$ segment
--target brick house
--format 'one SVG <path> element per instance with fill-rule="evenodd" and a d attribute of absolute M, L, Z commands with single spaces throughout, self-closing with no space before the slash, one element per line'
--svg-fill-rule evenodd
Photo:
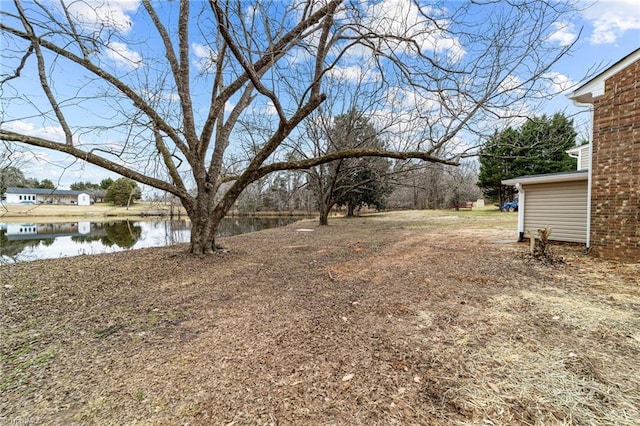
<path fill-rule="evenodd" d="M 640 262 L 640 49 L 637 49 L 576 89 L 569 97 L 577 105 L 592 108 L 593 127 L 589 145 L 570 150 L 569 154 L 578 157 L 578 171 L 567 174 L 528 176 L 506 180 L 504 184 L 516 186 L 519 190 L 520 205 L 518 229 L 521 240 L 527 231 L 550 224 L 557 240 L 585 243 L 590 252 L 599 257 L 630 262 Z M 563 235 L 563 227 L 575 231 L 572 239 Z M 569 210 L 563 206 L 558 210 L 557 202 L 571 204 Z"/>

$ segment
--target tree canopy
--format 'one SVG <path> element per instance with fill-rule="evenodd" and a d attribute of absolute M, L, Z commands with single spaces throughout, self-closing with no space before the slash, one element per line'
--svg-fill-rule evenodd
<path fill-rule="evenodd" d="M 88 182 L 75 182 L 70 185 L 70 189 L 76 191 L 93 190 L 97 189 L 101 189 L 100 185 L 98 184 L 93 183 L 86 181 Z"/>
<path fill-rule="evenodd" d="M 129 206 L 132 202 L 141 198 L 141 192 L 135 181 L 127 178 L 120 178 L 112 183 L 107 190 L 104 200 L 106 202 L 111 202 L 116 205 L 121 206 Z"/>
<path fill-rule="evenodd" d="M 328 224 L 328 213 L 334 205 L 347 206 L 348 215 L 353 215 L 354 209 L 366 204 L 380 208 L 384 207 L 385 198 L 391 191 L 384 178 L 390 167 L 388 160 L 380 157 L 362 157 L 341 159 L 311 168 L 308 173 L 311 186 L 316 194 L 320 213 L 320 225 Z M 381 140 L 379 131 L 375 129 L 370 118 L 360 111 L 353 110 L 335 117 L 330 123 L 316 123 L 308 134 L 316 143 L 315 149 L 325 155 L 351 149 L 360 149 L 385 150 L 384 142 Z"/>
<path fill-rule="evenodd" d="M 54 183 L 49 179 L 42 179 L 37 186 L 37 188 L 48 189 L 56 189 L 56 187 Z"/>
<path fill-rule="evenodd" d="M 35 178 L 27 178 L 19 168 L 12 166 L 8 166 L 0 168 L 0 194 L 4 194 L 8 187 L 29 188 L 56 189 L 55 183 L 49 179 L 44 179 L 41 181 Z"/>
<path fill-rule="evenodd" d="M 3 40 L 1 85 L 4 106 L 0 123 L 0 139 L 11 147 L 17 145 L 51 150 L 98 166 L 125 177 L 172 194 L 180 199 L 192 222 L 191 253 L 213 252 L 218 224 L 248 185 L 276 171 L 307 169 L 335 160 L 368 156 L 457 164 L 462 156 L 476 149 L 468 140 L 478 140 L 496 116 L 509 118 L 549 92 L 549 68 L 572 47 L 553 40 L 554 23 L 569 19 L 574 7 L 568 2 L 451 2 L 440 8 L 430 2 L 397 0 L 351 2 L 343 0 L 274 2 L 227 0 L 159 2 L 84 2 L 80 1 L 24 2 L 18 0 L 2 6 L 0 25 Z M 300 127 L 334 94 L 355 92 L 368 103 L 364 109 L 385 133 L 385 148 L 352 148 L 316 155 L 302 146 Z M 325 115 L 334 117 L 347 109 L 339 101 Z"/>
<path fill-rule="evenodd" d="M 26 183 L 26 179 L 22 171 L 16 167 L 11 166 L 7 166 L 0 169 L 0 194 L 4 194 L 8 187 L 24 187 Z"/>
<path fill-rule="evenodd" d="M 545 115 L 527 120 L 523 125 L 516 129 L 510 127 L 494 134 L 480 151 L 480 168 L 478 180 L 478 184 L 486 196 L 498 200 L 500 204 L 513 198 L 514 188 L 502 185 L 502 180 L 523 176 L 569 171 L 576 170 L 576 160 L 568 155 L 566 151 L 576 146 L 576 132 L 573 126 L 573 120 L 568 119 L 565 115 L 557 113 L 550 117 Z"/>

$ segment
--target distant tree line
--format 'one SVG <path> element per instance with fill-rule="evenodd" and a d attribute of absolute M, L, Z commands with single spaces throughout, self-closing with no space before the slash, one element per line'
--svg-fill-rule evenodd
<path fill-rule="evenodd" d="M 32 188 L 55 189 L 55 185 L 50 179 L 44 179 L 40 181 L 35 178 L 27 178 L 19 168 L 12 166 L 8 166 L 0 168 L 0 193 L 3 195 L 8 187 L 26 188 Z"/>
<path fill-rule="evenodd" d="M 409 209 L 438 209 L 455 208 L 464 202 L 477 200 L 482 194 L 477 185 L 478 166 L 474 161 L 468 161 L 459 166 L 447 166 L 432 164 L 405 162 L 389 162 L 384 172 L 370 168 L 362 168 L 344 177 L 342 187 L 348 187 L 348 182 L 360 181 L 362 185 L 350 192 L 336 193 L 342 189 L 336 184 L 337 191 L 333 196 L 337 201 L 332 205 L 346 214 L 358 214 L 358 209 L 367 208 L 380 210 Z M 310 214 L 319 212 L 319 190 L 316 181 L 305 172 L 299 171 L 287 171 L 266 177 L 252 184 L 238 200 L 234 209 L 244 212 L 276 211 L 281 212 L 305 212 Z"/>
<path fill-rule="evenodd" d="M 502 185 L 502 180 L 522 176 L 575 170 L 575 160 L 565 153 L 576 145 L 576 134 L 572 121 L 562 114 L 550 116 L 533 117 L 517 128 L 510 127 L 502 131 L 496 131 L 480 152 L 479 162 L 470 160 L 458 166 L 412 160 L 392 160 L 376 157 L 341 159 L 305 170 L 286 170 L 267 175 L 249 185 L 236 201 L 234 209 L 244 212 L 320 212 L 320 221 L 326 223 L 329 212 L 336 207 L 343 209 L 347 215 L 355 215 L 361 208 L 386 209 L 429 209 L 458 208 L 461 204 L 483 196 L 500 204 L 514 198 L 516 189 Z M 326 125 L 307 129 L 305 135 L 324 156 L 338 150 L 357 148 L 385 149 L 385 144 L 368 118 L 353 110 L 333 118 Z M 72 190 L 89 192 L 106 202 L 124 206 L 141 199 L 141 192 L 136 183 L 128 178 L 113 179 L 105 178 L 99 183 L 77 181 L 69 186 Z M 7 187 L 56 188 L 50 179 L 26 178 L 19 168 L 8 166 L 0 169 L 0 188 L 3 194 Z"/>
<path fill-rule="evenodd" d="M 114 180 L 110 178 L 105 178 L 98 184 L 90 182 L 76 182 L 70 185 L 70 189 L 76 191 L 99 190 L 107 190 L 114 182 Z"/>

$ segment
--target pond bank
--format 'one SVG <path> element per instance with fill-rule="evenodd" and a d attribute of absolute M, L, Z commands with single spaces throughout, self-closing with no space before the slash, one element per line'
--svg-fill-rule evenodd
<path fill-rule="evenodd" d="M 26 220 L 46 219 L 47 222 L 54 222 L 61 218 L 68 220 L 75 218 L 94 218 L 98 217 L 109 218 L 117 218 L 164 217 L 189 218 L 183 206 L 172 210 L 169 206 L 158 203 L 144 202 L 135 204 L 127 208 L 101 203 L 88 206 L 66 205 L 0 205 L 0 222 L 20 222 Z M 282 217 L 286 216 L 309 217 L 309 213 L 300 211 L 272 212 L 241 212 L 233 209 L 227 216 L 232 217 L 242 217 L 246 216 L 255 217 Z"/>

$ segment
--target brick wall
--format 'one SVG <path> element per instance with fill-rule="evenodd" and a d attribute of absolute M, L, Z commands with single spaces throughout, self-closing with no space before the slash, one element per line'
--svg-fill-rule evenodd
<path fill-rule="evenodd" d="M 605 81 L 605 94 L 594 101 L 594 111 L 593 156 L 592 161 L 591 242 L 592 252 L 597 256 L 624 261 L 640 262 L 640 59 Z"/>

